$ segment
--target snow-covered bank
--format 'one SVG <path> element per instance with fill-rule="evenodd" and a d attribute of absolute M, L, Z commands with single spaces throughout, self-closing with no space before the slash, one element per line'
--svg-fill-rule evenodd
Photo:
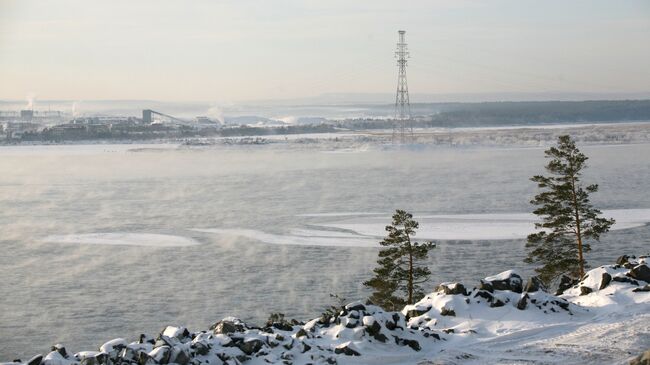
<path fill-rule="evenodd" d="M 418 303 L 406 307 L 400 312 L 387 312 L 375 306 L 357 302 L 346 305 L 340 311 L 304 322 L 277 321 L 262 328 L 250 325 L 232 317 L 225 318 L 203 331 L 191 332 L 183 327 L 167 326 L 154 338 L 142 334 L 134 343 L 123 339 L 114 339 L 100 346 L 98 350 L 73 353 L 57 343 L 46 356 L 38 355 L 21 364 L 33 365 L 168 364 L 190 365 L 241 364 L 518 364 L 526 363 L 563 364 L 623 364 L 650 347 L 650 271 L 647 255 L 636 258 L 621 256 L 615 265 L 608 265 L 592 269 L 579 283 L 564 283 L 562 293 L 552 294 L 542 290 L 540 283 L 533 279 L 526 281 L 513 270 L 485 278 L 473 290 L 459 283 L 443 283 Z"/>

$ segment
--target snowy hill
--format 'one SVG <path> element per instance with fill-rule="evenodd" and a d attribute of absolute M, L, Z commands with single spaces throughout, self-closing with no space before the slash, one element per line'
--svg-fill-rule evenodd
<path fill-rule="evenodd" d="M 638 258 L 621 256 L 615 265 L 607 265 L 590 270 L 579 283 L 564 282 L 556 296 L 547 292 L 535 278 L 526 281 L 512 269 L 482 280 L 472 290 L 459 283 L 444 283 L 416 304 L 407 306 L 400 312 L 387 312 L 378 307 L 357 302 L 346 305 L 337 313 L 331 313 L 304 323 L 280 320 L 263 328 L 252 326 L 232 317 L 225 318 L 204 331 L 192 332 L 183 327 L 168 326 L 154 338 L 143 335 L 134 343 L 121 338 L 112 340 L 99 347 L 98 351 L 71 352 L 57 343 L 46 356 L 38 355 L 22 364 L 33 365 L 169 364 L 190 365 L 239 364 L 546 364 L 625 364 L 650 347 L 650 272 L 647 255 Z"/>

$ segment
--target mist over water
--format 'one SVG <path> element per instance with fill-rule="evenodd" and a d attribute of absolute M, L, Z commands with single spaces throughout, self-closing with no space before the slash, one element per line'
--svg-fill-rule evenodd
<path fill-rule="evenodd" d="M 325 230 L 328 223 L 363 217 L 363 213 L 384 214 L 388 225 L 391 212 L 400 207 L 419 215 L 517 213 L 531 212 L 529 201 L 537 189 L 528 178 L 543 171 L 543 149 L 433 149 L 418 151 L 368 151 L 357 153 L 331 153 L 239 147 L 190 150 L 167 148 L 130 151 L 135 146 L 0 147 L 0 269 L 3 310 L 0 314 L 0 359 L 26 358 L 47 351 L 52 343 L 63 342 L 71 352 L 96 347 L 115 336 L 134 340 L 140 333 L 155 334 L 167 324 L 185 325 L 197 331 L 230 314 L 261 324 L 272 311 L 301 319 L 317 316 L 330 302 L 328 293 L 337 293 L 351 300 L 364 298 L 369 294 L 361 283 L 371 275 L 378 248 L 296 244 L 290 245 L 265 243 L 250 235 L 214 234 L 213 230 L 254 230 L 288 242 L 308 230 Z M 599 183 L 600 191 L 592 197 L 596 206 L 603 209 L 650 209 L 647 183 L 650 179 L 650 145 L 582 147 L 590 158 L 584 181 Z M 481 277 L 514 267 L 528 274 L 531 269 L 522 263 L 524 239 L 488 241 L 460 240 L 440 241 L 430 257 L 433 283 L 460 280 L 472 285 Z M 610 232 L 588 257 L 593 266 L 610 262 L 615 255 L 648 252 L 650 229 L 646 226 Z M 344 242 L 352 232 L 331 229 L 329 235 Z M 349 212 L 348 216 L 330 215 Z"/>

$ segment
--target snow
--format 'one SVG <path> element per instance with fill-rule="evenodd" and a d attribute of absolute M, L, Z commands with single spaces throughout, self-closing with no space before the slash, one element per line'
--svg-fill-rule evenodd
<path fill-rule="evenodd" d="M 89 233 L 87 234 L 52 235 L 46 237 L 42 240 L 47 243 L 84 244 L 107 245 L 122 245 L 135 246 L 158 247 L 178 247 L 193 246 L 201 243 L 193 239 L 185 237 L 164 234 L 142 233 Z"/>
<path fill-rule="evenodd" d="M 226 324 L 212 328 L 239 328 L 233 332 L 202 331 L 188 334 L 183 326 L 166 326 L 155 343 L 128 343 L 123 339 L 115 339 L 101 346 L 99 351 L 81 351 L 70 357 L 60 344 L 45 357 L 43 365 L 76 365 L 80 360 L 90 363 L 106 356 L 149 357 L 157 361 L 192 360 L 191 364 L 238 363 L 258 365 L 270 363 L 313 364 L 496 364 L 624 364 L 650 347 L 650 293 L 637 290 L 649 284 L 613 281 L 604 287 L 601 282 L 604 272 L 612 276 L 628 277 L 632 269 L 646 264 L 647 258 L 632 259 L 622 265 L 606 265 L 590 270 L 580 282 L 559 296 L 542 291 L 520 293 L 509 290 L 485 290 L 475 287 L 459 294 L 446 294 L 442 287 L 399 312 L 387 312 L 378 307 L 355 302 L 346 305 L 337 316 L 329 318 L 318 318 L 286 328 L 282 327 L 264 328 L 249 326 L 235 317 L 228 317 L 219 322 Z M 512 279 L 516 271 L 509 270 L 483 279 L 490 281 Z M 447 283 L 447 288 L 458 288 L 460 283 Z M 580 287 L 590 287 L 592 292 L 584 294 Z"/>
<path fill-rule="evenodd" d="M 521 275 L 515 270 L 511 269 L 498 274 L 493 276 L 486 277 L 485 280 L 488 281 L 493 281 L 506 280 L 510 278 L 515 275 L 521 277 Z"/>

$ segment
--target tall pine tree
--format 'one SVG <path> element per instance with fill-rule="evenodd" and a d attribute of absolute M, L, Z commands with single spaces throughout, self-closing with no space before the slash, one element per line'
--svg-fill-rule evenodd
<path fill-rule="evenodd" d="M 414 220 L 411 214 L 401 210 L 397 210 L 392 217 L 392 224 L 385 228 L 389 235 L 379 243 L 386 248 L 379 251 L 378 267 L 374 269 L 375 276 L 363 284 L 375 290 L 370 298 L 371 302 L 382 307 L 387 310 L 399 310 L 406 304 L 413 304 L 425 295 L 420 285 L 426 281 L 432 272 L 421 262 L 428 256 L 428 252 L 436 246 L 432 242 L 420 243 L 412 241 L 419 226 L 418 222 Z"/>
<path fill-rule="evenodd" d="M 586 264 L 584 254 L 592 249 L 588 240 L 598 241 L 601 234 L 607 232 L 614 223 L 613 219 L 600 218 L 601 211 L 593 207 L 589 199 L 589 194 L 598 191 L 598 185 L 594 184 L 585 186 L 581 183 L 582 171 L 586 166 L 587 157 L 576 148 L 575 143 L 568 135 L 559 136 L 557 145 L 545 151 L 546 157 L 551 159 L 545 167 L 550 176 L 537 175 L 530 179 L 542 190 L 530 203 L 539 207 L 533 212 L 541 218 L 541 223 L 536 223 L 535 227 L 539 231 L 528 236 L 526 247 L 530 250 L 525 262 L 542 264 L 536 270 L 541 280 L 548 286 L 563 273 L 575 279 L 583 276 Z"/>

